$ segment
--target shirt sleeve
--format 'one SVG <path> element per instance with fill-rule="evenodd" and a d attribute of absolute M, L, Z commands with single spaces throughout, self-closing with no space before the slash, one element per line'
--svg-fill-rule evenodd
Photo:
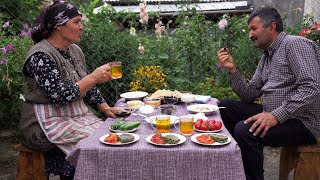
<path fill-rule="evenodd" d="M 84 98 L 87 103 L 91 106 L 93 107 L 97 107 L 98 105 L 103 103 L 106 102 L 103 96 L 96 86 L 95 86 L 92 88 L 87 92 L 85 97 Z"/>
<path fill-rule="evenodd" d="M 52 103 L 59 105 L 64 105 L 77 99 L 80 97 L 80 88 L 77 83 L 68 85 L 63 81 L 59 70 L 57 65 L 51 57 L 47 54 L 43 52 L 36 52 L 28 58 L 24 66 L 24 72 L 26 76 L 35 79 L 37 84 L 45 93 Z"/>

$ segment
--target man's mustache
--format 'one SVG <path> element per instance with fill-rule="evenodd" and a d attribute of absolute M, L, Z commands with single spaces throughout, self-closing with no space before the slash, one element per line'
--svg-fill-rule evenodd
<path fill-rule="evenodd" d="M 252 41 L 258 40 L 257 39 L 257 37 L 254 36 L 249 39 Z"/>

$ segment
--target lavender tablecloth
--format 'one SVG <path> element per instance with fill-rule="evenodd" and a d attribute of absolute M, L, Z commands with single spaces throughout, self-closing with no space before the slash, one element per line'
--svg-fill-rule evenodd
<path fill-rule="evenodd" d="M 129 116 L 126 120 L 141 120 L 141 124 L 138 130 L 134 133 L 138 134 L 140 138 L 137 142 L 123 146 L 116 146 L 106 145 L 100 142 L 99 138 L 104 135 L 110 133 L 109 127 L 115 120 L 111 118 L 107 119 L 100 129 L 87 138 L 79 142 L 74 150 L 67 155 L 67 160 L 76 166 L 75 179 L 93 180 L 112 179 L 118 180 L 123 179 L 130 179 L 137 180 L 141 179 L 150 180 L 158 180 L 167 179 L 178 180 L 215 179 L 228 180 L 235 179 L 240 180 L 245 179 L 245 174 L 243 168 L 240 150 L 237 144 L 225 128 L 220 133 L 230 136 L 232 139 L 231 143 L 223 146 L 204 146 L 196 144 L 188 137 L 185 143 L 176 146 L 166 147 L 149 144 L 145 139 L 150 135 L 155 133 L 150 124 L 145 121 L 143 117 L 135 116 Z M 177 116 L 189 113 L 184 104 L 180 104 Z M 219 112 L 207 117 L 221 120 Z M 217 100 L 213 98 L 208 102 L 211 104 L 216 104 Z M 176 133 L 178 132 L 173 126 L 170 131 Z M 124 103 L 124 99 L 119 99 L 118 104 Z"/>

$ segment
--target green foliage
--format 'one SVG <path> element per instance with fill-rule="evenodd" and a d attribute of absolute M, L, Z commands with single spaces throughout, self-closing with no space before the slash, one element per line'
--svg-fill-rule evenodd
<path fill-rule="evenodd" d="M 0 95 L 1 99 L 0 108 L 0 127 L 5 128 L 16 128 L 18 125 L 20 114 L 21 101 L 18 96 L 22 93 L 24 83 L 22 73 L 22 66 L 24 62 L 26 53 L 32 45 L 33 43 L 29 35 L 26 34 L 22 36 L 8 35 L 9 34 L 14 34 L 14 30 L 8 26 L 9 29 L 5 29 L 2 27 L 0 27 L 0 48 L 2 48 L 2 52 L 0 56 L 0 75 L 1 79 L 0 84 Z M 28 31 L 25 28 L 24 31 Z M 3 52 L 6 51 L 4 54 Z"/>

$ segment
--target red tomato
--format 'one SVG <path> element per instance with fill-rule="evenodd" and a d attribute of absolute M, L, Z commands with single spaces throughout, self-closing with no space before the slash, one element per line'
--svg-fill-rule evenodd
<path fill-rule="evenodd" d="M 220 121 L 216 121 L 214 124 L 215 128 L 218 130 L 220 130 L 222 127 L 222 123 Z"/>
<path fill-rule="evenodd" d="M 195 124 L 195 128 L 200 130 L 201 128 L 201 123 L 200 122 L 196 122 Z"/>
<path fill-rule="evenodd" d="M 210 124 L 210 122 L 215 123 L 217 121 L 213 119 L 211 119 L 207 121 L 209 121 Z"/>
<path fill-rule="evenodd" d="M 203 119 L 199 119 L 195 122 L 199 122 L 201 125 L 203 123 Z"/>
<path fill-rule="evenodd" d="M 197 141 L 203 144 L 213 144 L 214 142 L 215 141 L 211 139 L 209 135 L 205 134 L 201 135 L 196 137 Z"/>
<path fill-rule="evenodd" d="M 200 128 L 200 130 L 208 131 L 206 130 L 208 130 L 208 126 L 203 123 Z"/>
<path fill-rule="evenodd" d="M 209 128 L 211 131 L 216 130 L 215 123 L 211 121 L 209 121 Z"/>

